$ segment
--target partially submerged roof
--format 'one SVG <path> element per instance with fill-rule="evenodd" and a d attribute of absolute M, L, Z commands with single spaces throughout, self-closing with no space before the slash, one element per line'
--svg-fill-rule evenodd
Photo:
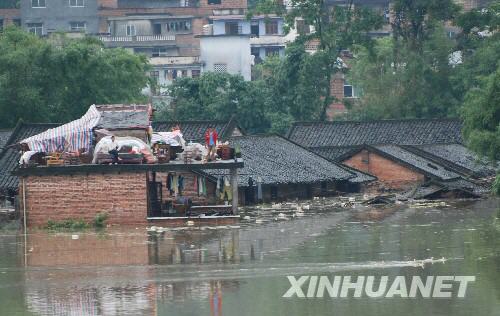
<path fill-rule="evenodd" d="M 262 177 L 262 184 L 277 184 L 310 183 L 325 181 L 347 180 L 354 177 L 355 175 L 339 165 L 324 158 L 278 135 L 272 135 L 268 136 L 243 136 L 230 138 L 231 145 L 240 147 L 245 164 L 243 169 L 238 170 L 239 176 L 239 186 L 247 186 L 249 177 L 252 177 L 256 182 L 258 177 Z M 218 170 L 211 170 L 206 172 L 212 176 L 224 175 L 228 173 Z"/>
<path fill-rule="evenodd" d="M 238 126 L 237 121 L 233 118 L 226 121 L 203 120 L 183 121 L 155 121 L 152 123 L 153 131 L 158 132 L 170 132 L 174 127 L 179 126 L 185 140 L 190 141 L 204 142 L 204 136 L 208 128 L 215 128 L 218 134 L 220 140 L 224 140 L 233 136 L 241 136 L 241 130 Z"/>
<path fill-rule="evenodd" d="M 152 107 L 148 104 L 144 105 L 132 104 L 114 104 L 110 105 L 96 105 L 96 109 L 100 112 L 101 117 L 96 127 L 99 128 L 111 130 L 124 129 L 145 129 L 149 127 L 152 113 Z"/>
<path fill-rule="evenodd" d="M 0 191 L 13 190 L 17 190 L 18 186 L 18 177 L 11 174 L 12 171 L 18 166 L 18 162 L 20 158 L 20 153 L 18 149 L 12 146 L 24 139 L 33 136 L 60 125 L 61 124 L 45 123 L 25 123 L 21 121 L 17 125 L 6 143 L 5 147 L 0 154 Z"/>
<path fill-rule="evenodd" d="M 462 143 L 462 137 L 461 133 L 462 123 L 456 119 L 406 119 L 404 120 L 351 121 L 319 122 L 298 122 L 293 124 L 287 135 L 289 139 L 305 147 L 311 148 L 330 146 L 353 146 L 367 144 L 386 144 L 409 145 L 437 144 L 448 143 Z"/>
<path fill-rule="evenodd" d="M 468 175 L 479 178 L 495 175 L 496 172 L 494 166 L 484 159 L 482 159 L 477 155 L 461 144 L 430 144 L 432 145 L 405 146 L 404 148 L 417 154 L 449 168 L 454 171 L 464 175 Z"/>

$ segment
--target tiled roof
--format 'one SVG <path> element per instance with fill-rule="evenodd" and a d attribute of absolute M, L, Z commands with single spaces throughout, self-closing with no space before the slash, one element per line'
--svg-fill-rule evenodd
<path fill-rule="evenodd" d="M 329 146 L 325 147 L 317 147 L 307 148 L 310 150 L 332 161 L 340 161 L 343 156 L 347 155 L 351 152 L 355 151 L 361 146 L 342 146 L 336 147 L 332 146 Z"/>
<path fill-rule="evenodd" d="M 345 146 L 384 144 L 411 145 L 433 144 L 446 143 L 462 143 L 462 137 L 461 132 L 462 124 L 459 120 L 453 119 L 408 119 L 404 120 L 353 121 L 319 122 L 300 122 L 294 123 L 288 133 L 287 137 L 291 140 L 305 147 Z"/>
<path fill-rule="evenodd" d="M 405 146 L 405 148 L 417 154 L 434 161 L 464 175 L 471 175 L 479 178 L 495 175 L 495 168 L 484 159 L 481 158 L 461 144 L 433 144 L 431 145 L 409 146 Z"/>
<path fill-rule="evenodd" d="M 370 148 L 375 148 L 377 153 L 381 154 L 384 156 L 392 158 L 400 162 L 418 170 L 429 176 L 437 178 L 441 180 L 448 180 L 455 179 L 460 177 L 460 175 L 434 162 L 409 151 L 401 147 L 394 145 L 378 145 L 367 147 Z"/>
<path fill-rule="evenodd" d="M 20 158 L 20 153 L 16 148 L 7 146 L 15 144 L 24 139 L 42 132 L 50 128 L 58 127 L 61 124 L 50 124 L 26 123 L 20 122 L 12 132 L 11 136 L 6 144 L 6 146 L 0 154 L 0 191 L 9 190 L 16 190 L 18 186 L 18 178 L 10 173 L 18 166 L 18 162 Z"/>
<path fill-rule="evenodd" d="M 169 132 L 174 127 L 178 125 L 180 128 L 186 141 L 204 141 L 204 135 L 208 128 L 215 128 L 219 136 L 219 139 L 224 140 L 231 136 L 234 130 L 238 127 L 236 121 L 233 119 L 226 121 L 179 121 L 155 121 L 152 123 L 153 131 L 162 132 Z"/>
<path fill-rule="evenodd" d="M 12 130 L 0 130 L 0 150 L 2 150 L 5 146 L 5 145 L 9 139 L 12 133 Z"/>
<path fill-rule="evenodd" d="M 148 127 L 150 123 L 151 113 L 151 107 L 148 105 L 122 104 L 114 104 L 112 105 L 96 105 L 97 110 L 101 113 L 101 117 L 96 127 L 97 128 L 112 129 L 130 129 L 139 128 L 144 129 Z"/>
<path fill-rule="evenodd" d="M 346 180 L 355 176 L 344 168 L 280 136 L 274 135 L 269 136 L 250 136 L 234 137 L 229 140 L 232 146 L 240 146 L 245 165 L 243 169 L 238 169 L 239 177 L 239 186 L 247 186 L 250 175 L 256 181 L 260 175 L 263 184 L 311 183 L 315 182 L 341 180 Z M 215 176 L 227 174 L 227 171 L 215 170 L 206 170 L 207 173 Z"/>

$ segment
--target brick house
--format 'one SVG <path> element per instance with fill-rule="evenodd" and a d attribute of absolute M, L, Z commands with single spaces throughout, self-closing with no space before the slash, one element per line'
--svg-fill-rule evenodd
<path fill-rule="evenodd" d="M 371 184 L 376 189 L 390 189 L 401 190 L 431 181 L 450 184 L 459 181 L 462 185 L 469 186 L 473 192 L 480 189 L 474 184 L 495 174 L 495 168 L 479 158 L 464 146 L 461 133 L 462 124 L 459 120 L 449 119 L 409 119 L 405 120 L 314 122 L 300 122 L 293 124 L 286 137 L 332 161 L 338 162 L 376 177 L 378 184 Z M 470 181 L 469 185 L 462 181 Z"/>

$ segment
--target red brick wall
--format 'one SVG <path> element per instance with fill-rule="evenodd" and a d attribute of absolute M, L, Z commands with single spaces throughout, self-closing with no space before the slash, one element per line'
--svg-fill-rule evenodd
<path fill-rule="evenodd" d="M 3 23 L 4 27 L 8 25 L 13 23 L 13 19 L 18 18 L 20 18 L 20 10 L 18 9 L 0 9 L 0 19 L 3 19 Z"/>
<path fill-rule="evenodd" d="M 74 219 L 81 218 L 87 221 L 92 221 L 98 212 L 107 212 L 109 216 L 108 223 L 115 224 L 136 224 L 147 223 L 146 173 L 124 173 L 120 174 L 86 174 L 42 176 L 30 176 L 26 178 L 26 198 L 27 218 L 29 227 L 46 225 L 48 220 L 59 221 L 70 218 Z"/>
<path fill-rule="evenodd" d="M 342 162 L 349 166 L 376 176 L 383 186 L 395 189 L 404 189 L 424 180 L 424 175 L 410 169 L 402 165 L 381 156 L 375 153 L 363 150 L 345 161 Z"/>
<path fill-rule="evenodd" d="M 199 3 L 199 7 L 202 8 L 208 8 L 213 10 L 216 9 L 239 9 L 237 8 L 247 9 L 247 0 L 221 0 L 221 4 L 214 5 L 210 4 L 208 4 L 208 0 L 200 0 Z"/>
<path fill-rule="evenodd" d="M 341 114 L 346 113 L 346 108 L 343 103 L 344 95 L 344 81 L 343 74 L 337 73 L 331 78 L 330 83 L 330 93 L 332 97 L 337 98 L 329 106 L 326 111 L 326 115 L 328 119 L 332 119 Z"/>
<path fill-rule="evenodd" d="M 101 8 L 117 8 L 117 0 L 98 0 L 98 7 Z"/>

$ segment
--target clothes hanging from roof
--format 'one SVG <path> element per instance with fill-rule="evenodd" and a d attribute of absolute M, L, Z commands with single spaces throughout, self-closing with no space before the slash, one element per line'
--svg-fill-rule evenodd
<path fill-rule="evenodd" d="M 263 198 L 262 197 L 262 181 L 261 177 L 258 177 L 257 180 L 257 198 L 258 202 L 261 202 Z"/>
<path fill-rule="evenodd" d="M 178 178 L 178 192 L 181 196 L 182 194 L 183 189 L 184 191 L 184 177 L 181 175 L 179 175 Z"/>

